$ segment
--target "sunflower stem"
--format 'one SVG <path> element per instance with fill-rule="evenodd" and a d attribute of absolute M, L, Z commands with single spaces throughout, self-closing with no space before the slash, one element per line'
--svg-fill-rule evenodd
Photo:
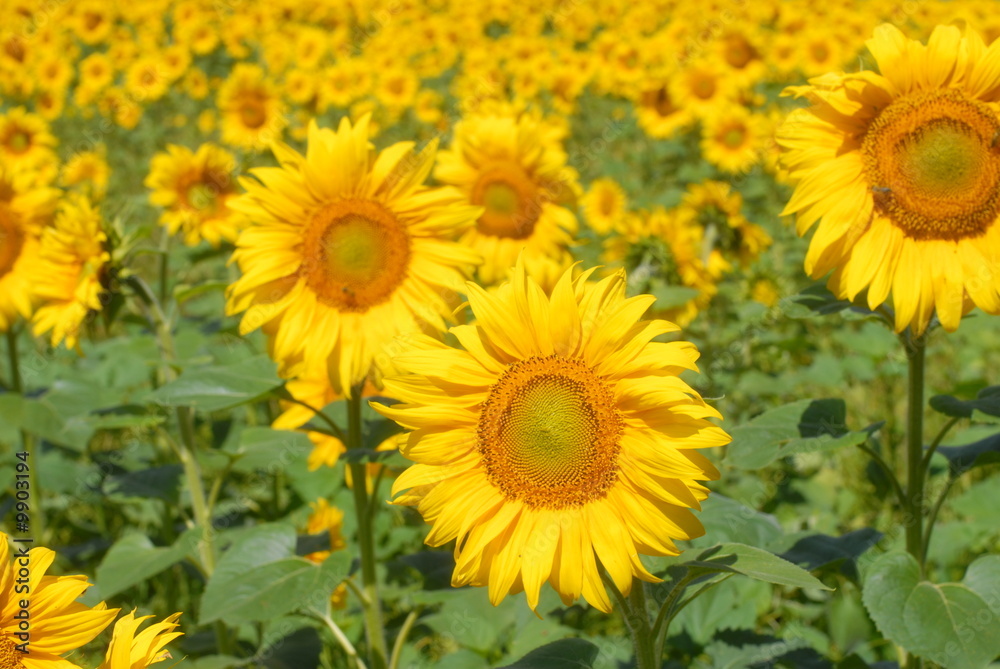
<path fill-rule="evenodd" d="M 636 669 L 659 669 L 658 659 L 655 652 L 655 637 L 647 611 L 647 605 L 643 582 L 633 578 L 632 587 L 627 597 L 620 592 L 614 581 L 602 566 L 600 570 L 601 578 L 609 589 L 620 607 L 624 623 L 630 634 L 634 647 L 636 662 Z"/>
<path fill-rule="evenodd" d="M 36 443 L 33 435 L 22 428 L 20 432 L 24 452 L 27 452 L 28 476 L 28 484 L 31 495 L 34 502 L 31 506 L 32 523 L 35 529 L 34 533 L 40 541 L 44 543 L 46 526 L 45 517 L 41 502 L 42 494 L 38 479 L 38 468 Z M 20 368 L 19 353 L 17 345 L 17 334 L 12 327 L 6 333 L 8 348 L 8 357 L 11 370 L 11 390 L 19 395 L 23 396 L 24 390 Z"/>
<path fill-rule="evenodd" d="M 376 502 L 368 496 L 365 463 L 351 462 L 349 466 L 352 478 L 362 578 L 362 590 L 366 597 L 361 601 L 364 609 L 369 666 L 373 669 L 386 669 L 389 656 L 382 617 L 381 604 L 378 592 L 374 538 L 374 514 L 369 512 L 369 505 Z M 361 388 L 360 384 L 353 389 L 348 400 L 348 450 L 359 449 L 363 446 L 362 423 L 361 411 L 362 407 Z"/>
<path fill-rule="evenodd" d="M 907 456 L 907 503 L 904 508 L 906 531 L 906 549 L 918 562 L 922 577 L 924 572 L 924 546 L 923 537 L 924 487 L 923 414 L 925 351 L 925 340 L 921 337 L 909 336 L 904 342 L 908 350 L 907 430 L 906 434 Z M 907 654 L 904 665 L 904 669 L 922 669 L 923 664 L 921 659 L 912 654 Z"/>

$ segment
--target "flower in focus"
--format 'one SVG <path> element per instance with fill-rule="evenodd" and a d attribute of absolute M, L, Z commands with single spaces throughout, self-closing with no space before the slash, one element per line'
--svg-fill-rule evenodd
<path fill-rule="evenodd" d="M 167 151 L 154 155 L 145 185 L 153 190 L 149 200 L 165 209 L 160 218 L 171 234 L 181 233 L 186 244 L 193 247 L 204 239 L 217 248 L 223 240 L 234 241 L 246 220 L 245 216 L 229 208 L 229 201 L 237 192 L 237 184 L 234 177 L 235 159 L 231 153 L 216 145 L 207 142 L 194 152 L 183 146 L 168 145 Z"/>
<path fill-rule="evenodd" d="M 568 250 L 578 226 L 575 215 L 560 203 L 577 189 L 575 174 L 566 167 L 567 157 L 561 147 L 558 133 L 528 114 L 499 113 L 470 116 L 456 123 L 452 147 L 440 153 L 434 175 L 440 182 L 459 187 L 472 204 L 484 208 L 475 225 L 462 236 L 461 243 L 477 251 L 485 258 L 477 273 L 482 284 L 493 285 L 505 279 L 518 257 L 522 257 L 530 274 L 548 288 L 572 261 Z"/>
<path fill-rule="evenodd" d="M 98 669 L 144 669 L 151 665 L 171 658 L 170 652 L 163 648 L 184 633 L 172 631 L 179 626 L 176 621 L 182 616 L 180 612 L 172 614 L 160 622 L 151 624 L 141 632 L 136 633 L 143 622 L 154 616 L 135 617 L 135 609 L 115 622 L 112 641 L 109 646 L 104 660 Z"/>
<path fill-rule="evenodd" d="M 4 603 L 0 611 L 0 661 L 4 666 L 19 669 L 79 669 L 76 665 L 62 658 L 66 654 L 88 643 L 107 627 L 118 613 L 118 609 L 107 609 L 103 602 L 92 608 L 75 601 L 90 585 L 84 575 L 51 576 L 45 574 L 56 557 L 55 552 L 43 547 L 32 548 L 26 555 L 15 554 L 11 563 L 8 535 L 0 532 L 0 602 Z M 20 602 L 25 599 L 29 602 L 27 611 L 30 622 L 30 652 L 26 654 L 16 648 L 23 640 L 16 635 L 24 631 L 16 617 L 21 611 Z M 26 593 L 15 589 L 19 573 L 25 567 L 29 572 Z"/>
<path fill-rule="evenodd" d="M 796 214 L 799 235 L 818 222 L 805 262 L 806 272 L 816 279 L 832 271 L 827 285 L 838 297 L 853 300 L 866 291 L 867 306 L 874 309 L 892 297 L 897 332 L 909 327 L 915 335 L 925 331 L 934 313 L 947 331 L 955 331 L 963 314 L 977 306 L 989 313 L 1000 314 L 1000 224 L 1000 153 L 997 149 L 1000 121 L 994 106 L 1000 92 L 996 71 L 1000 64 L 1000 41 L 987 48 L 979 35 L 970 29 L 963 34 L 954 26 L 937 26 L 925 47 L 889 24 L 879 26 L 867 44 L 881 72 L 833 73 L 811 80 L 810 85 L 786 88 L 786 94 L 807 98 L 812 106 L 793 111 L 777 134 L 786 170 L 797 187 L 783 214 Z"/>
<path fill-rule="evenodd" d="M 262 326 L 271 337 L 271 354 L 291 376 L 291 367 L 327 368 L 334 393 L 349 395 L 353 386 L 364 381 L 374 366 L 387 364 L 390 356 L 383 350 L 397 334 L 428 329 L 442 331 L 458 301 L 457 289 L 469 268 L 479 261 L 478 254 L 451 241 L 473 223 L 479 210 L 464 203 L 458 191 L 422 186 L 433 164 L 435 145 L 415 153 L 412 142 L 396 143 L 375 156 L 370 149 L 367 116 L 353 126 L 345 117 L 336 132 L 310 125 L 307 157 L 279 144 L 274 148 L 282 167 L 251 170 L 257 180 L 240 179 L 247 192 L 230 206 L 247 214 L 254 224 L 241 232 L 233 257 L 244 275 L 229 288 L 228 313 L 246 312 L 240 326 L 242 334 Z"/>
<path fill-rule="evenodd" d="M 385 379 L 386 391 L 404 403 L 389 407 L 373 404 L 379 412 L 411 430 L 401 452 L 416 463 L 400 475 L 393 488 L 394 503 L 415 507 L 433 527 L 424 541 L 435 547 L 456 539 L 453 585 L 488 585 L 491 603 L 498 604 L 507 594 L 525 591 L 530 608 L 536 608 L 542 583 L 549 582 L 568 606 L 581 595 L 595 607 L 608 613 L 612 607 L 599 573 L 603 567 L 623 594 L 630 590 L 633 577 L 656 583 L 637 555 L 675 555 L 675 540 L 699 536 L 704 530 L 692 512 L 709 493 L 702 484 L 719 473 L 697 449 L 727 444 L 728 435 L 706 419 L 720 415 L 677 375 L 685 369 L 696 369 L 697 350 L 690 342 L 651 342 L 656 336 L 677 331 L 677 326 L 664 320 L 639 321 L 655 299 L 648 294 L 626 299 L 624 272 L 590 283 L 588 271 L 574 280 L 568 270 L 558 281 L 550 297 L 527 274 L 524 262 L 518 262 L 510 280 L 491 293 L 470 282 L 467 295 L 477 324 L 455 326 L 450 331 L 465 350 L 453 348 L 426 336 L 412 335 L 394 362 L 406 373 Z"/>
<path fill-rule="evenodd" d="M 107 238 L 103 230 L 100 214 L 85 197 L 71 194 L 61 201 L 53 225 L 43 230 L 40 242 L 37 264 L 32 273 L 33 283 L 32 289 L 39 306 L 33 317 L 33 331 L 36 337 L 51 332 L 50 340 L 53 347 L 65 340 L 67 348 L 78 348 L 79 331 L 88 313 L 102 309 L 101 299 L 103 271 L 110 258 L 105 246 Z"/>

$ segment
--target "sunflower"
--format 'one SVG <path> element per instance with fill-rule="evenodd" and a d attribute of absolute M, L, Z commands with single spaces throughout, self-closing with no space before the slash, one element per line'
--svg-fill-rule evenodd
<path fill-rule="evenodd" d="M 8 331 L 18 317 L 29 318 L 33 311 L 32 288 L 33 271 L 37 262 L 38 239 L 42 229 L 54 210 L 59 191 L 49 188 L 35 188 L 30 177 L 23 174 L 13 174 L 0 162 L 0 332 Z"/>
<path fill-rule="evenodd" d="M 172 614 L 160 622 L 151 624 L 143 632 L 136 633 L 143 622 L 154 616 L 135 617 L 135 609 L 115 623 L 112 640 L 109 646 L 104 660 L 98 669 L 144 669 L 151 665 L 171 658 L 170 653 L 163 648 L 170 642 L 184 634 L 173 630 L 178 627 L 177 621 L 181 615 L 180 612 Z"/>
<path fill-rule="evenodd" d="M 42 117 L 28 112 L 23 108 L 19 107 L 9 110 L 6 114 L 0 115 L 0 161 L 14 167 L 33 167 L 46 160 L 50 157 L 57 141 L 50 131 L 48 125 Z"/>
<path fill-rule="evenodd" d="M 36 266 L 33 270 L 33 294 L 40 305 L 33 316 L 33 333 L 38 336 L 51 331 L 51 345 L 56 346 L 65 339 L 68 348 L 78 348 L 79 330 L 89 312 L 101 310 L 103 287 L 101 281 L 110 256 L 105 247 L 107 238 L 103 231 L 100 214 L 85 197 L 71 193 L 61 201 L 53 225 L 42 232 Z"/>
<path fill-rule="evenodd" d="M 168 92 L 171 81 L 168 71 L 160 55 L 151 55 L 141 57 L 131 64 L 125 73 L 125 89 L 132 98 L 138 101 L 154 101 L 160 99 Z"/>
<path fill-rule="evenodd" d="M 235 201 L 232 208 L 245 212 L 255 224 L 241 232 L 234 257 L 244 275 L 229 289 L 228 313 L 246 312 L 240 326 L 242 334 L 262 326 L 273 335 L 272 354 L 285 369 L 303 356 L 308 368 L 328 366 L 334 392 L 348 396 L 353 386 L 365 380 L 375 363 L 382 365 L 388 357 L 381 350 L 398 334 L 426 328 L 441 331 L 458 302 L 457 291 L 469 267 L 480 261 L 475 252 L 449 240 L 472 224 L 480 209 L 466 205 L 453 189 L 429 189 L 422 185 L 433 164 L 435 145 L 416 153 L 411 142 L 399 142 L 372 156 L 366 117 L 353 126 L 345 117 L 336 132 L 310 124 L 307 157 L 279 144 L 274 147 L 282 167 L 251 170 L 258 180 L 240 179 L 247 193 Z"/>
<path fill-rule="evenodd" d="M 997 148 L 1000 122 L 994 106 L 1000 92 L 1000 41 L 988 48 L 972 29 L 963 34 L 954 26 L 937 26 L 926 46 L 905 36 L 892 25 L 881 25 L 867 44 L 882 73 L 830 74 L 811 80 L 809 85 L 787 89 L 785 93 L 809 99 L 811 107 L 793 111 L 777 134 L 789 175 L 798 185 L 783 214 L 797 214 L 800 235 L 822 218 L 805 259 L 805 270 L 816 279 L 833 270 L 828 286 L 839 297 L 853 300 L 867 289 L 866 303 L 874 310 L 892 295 L 897 332 L 909 326 L 915 335 L 925 331 L 935 311 L 945 330 L 955 331 L 962 316 L 976 306 L 990 313 L 1000 313 L 1000 273 L 996 269 L 1000 251 L 1000 154 Z"/>
<path fill-rule="evenodd" d="M 346 543 L 342 535 L 344 513 L 340 509 L 331 506 L 326 499 L 320 498 L 315 502 L 310 504 L 312 512 L 308 517 L 305 530 L 307 534 L 316 534 L 324 531 L 328 533 L 330 549 L 311 553 L 304 556 L 305 559 L 315 563 L 322 563 L 334 551 L 346 549 Z M 347 585 L 341 582 L 330 595 L 331 605 L 334 609 L 342 609 L 346 607 L 347 591 Z"/>
<path fill-rule="evenodd" d="M 8 535 L 0 532 L 0 661 L 0 665 L 20 669 L 50 669 L 54 667 L 69 669 L 79 669 L 76 665 L 66 660 L 62 656 L 88 643 L 107 627 L 118 613 L 118 609 L 108 610 L 103 602 L 91 608 L 75 601 L 90 585 L 84 575 L 51 576 L 45 574 L 57 555 L 45 547 L 36 547 L 26 553 L 16 552 L 11 563 Z M 17 647 L 27 640 L 17 635 L 24 633 L 23 621 L 15 616 L 21 615 L 20 602 L 26 599 L 29 603 L 27 611 L 30 622 L 30 645 L 20 647 L 29 651 L 25 653 Z M 25 568 L 30 572 L 25 584 L 18 573 Z M 28 591 L 22 589 L 26 584 Z"/>
<path fill-rule="evenodd" d="M 332 387 L 325 366 L 318 368 L 304 371 L 294 378 L 286 381 L 285 388 L 297 402 L 284 401 L 280 404 L 284 410 L 272 423 L 272 428 L 283 430 L 298 430 L 315 418 L 314 412 L 302 404 L 320 411 L 338 398 Z M 306 433 L 313 446 L 307 462 L 309 471 L 315 471 L 323 466 L 332 467 L 336 465 L 341 454 L 346 451 L 345 445 L 336 437 L 307 429 Z"/>
<path fill-rule="evenodd" d="M 234 241 L 245 222 L 245 217 L 228 206 L 237 191 L 237 184 L 233 174 L 236 164 L 234 155 L 216 145 L 206 142 L 195 153 L 183 146 L 168 145 L 167 152 L 157 153 L 152 159 L 150 172 L 144 184 L 153 191 L 150 196 L 151 203 L 165 208 L 160 220 L 172 234 L 182 233 L 186 244 L 193 247 L 204 239 L 217 248 L 222 240 Z"/>
<path fill-rule="evenodd" d="M 471 203 L 484 208 L 475 227 L 464 234 L 460 242 L 482 254 L 484 261 L 478 272 L 479 281 L 487 285 L 500 283 L 521 254 L 530 274 L 549 288 L 572 259 L 568 250 L 578 226 L 576 216 L 562 204 L 579 189 L 574 172 L 566 166 L 567 159 L 555 130 L 529 114 L 506 113 L 474 115 L 457 122 L 451 147 L 439 155 L 435 176 L 440 182 L 459 187 Z"/>
<path fill-rule="evenodd" d="M 622 188 L 611 178 L 600 178 L 592 181 L 587 192 L 581 199 L 580 204 L 586 221 L 591 229 L 601 235 L 606 235 L 614 228 L 616 223 L 625 213 L 628 206 L 627 196 Z"/>
<path fill-rule="evenodd" d="M 728 104 L 736 97 L 737 89 L 732 78 L 726 77 L 723 69 L 712 60 L 702 59 L 691 63 L 674 74 L 667 90 L 672 105 L 688 110 L 694 117 L 701 118 L 716 113 L 719 108 Z"/>
<path fill-rule="evenodd" d="M 753 166 L 760 162 L 772 133 L 772 129 L 767 118 L 759 114 L 752 114 L 743 106 L 731 105 L 704 119 L 702 126 L 701 150 L 705 160 L 725 172 L 734 173 L 748 172 Z"/>
<path fill-rule="evenodd" d="M 675 104 L 666 81 L 658 84 L 654 83 L 643 87 L 635 110 L 638 124 L 649 137 L 660 139 L 668 139 L 693 122 L 693 116 L 687 108 Z"/>
<path fill-rule="evenodd" d="M 263 69 L 256 65 L 241 63 L 236 65 L 218 91 L 217 105 L 222 115 L 222 140 L 229 145 L 246 149 L 259 150 L 278 140 L 283 129 L 287 124 L 284 114 L 284 106 L 275 86 L 266 79 Z"/>
<path fill-rule="evenodd" d="M 690 184 L 678 209 L 679 216 L 702 233 L 703 241 L 703 253 L 709 273 L 716 279 L 723 274 L 732 270 L 732 260 L 747 268 L 772 242 L 770 236 L 759 226 L 750 222 L 741 212 L 743 202 L 741 194 L 725 182 L 707 181 L 700 184 Z"/>
<path fill-rule="evenodd" d="M 94 150 L 75 153 L 63 166 L 61 174 L 61 185 L 68 187 L 78 186 L 93 200 L 98 201 L 103 199 L 107 188 L 110 172 L 106 157 L 106 150 L 104 144 L 99 144 Z"/>
<path fill-rule="evenodd" d="M 405 403 L 389 407 L 373 404 L 379 412 L 411 430 L 401 452 L 416 463 L 400 475 L 393 488 L 394 503 L 415 507 L 433 527 L 425 541 L 434 547 L 456 539 L 453 585 L 487 585 L 494 606 L 508 594 L 525 590 L 529 607 L 536 608 L 542 583 L 548 581 L 568 606 L 582 594 L 589 603 L 606 613 L 612 609 L 599 572 L 603 567 L 623 594 L 630 590 L 633 577 L 656 583 L 637 555 L 677 555 L 674 541 L 698 537 L 704 530 L 692 512 L 709 493 L 700 482 L 717 478 L 717 470 L 696 449 L 727 444 L 729 437 L 706 419 L 720 415 L 677 376 L 683 369 L 696 369 L 697 349 L 687 342 L 655 343 L 650 339 L 679 329 L 664 320 L 639 321 L 655 299 L 647 295 L 625 299 L 625 273 L 619 272 L 598 282 L 588 282 L 589 271 L 574 280 L 569 270 L 560 277 L 550 298 L 527 273 L 524 262 L 518 262 L 511 279 L 492 294 L 470 282 L 467 295 L 478 323 L 450 329 L 466 350 L 454 349 L 426 336 L 413 336 L 395 362 L 408 373 L 385 380 L 388 392 Z"/>

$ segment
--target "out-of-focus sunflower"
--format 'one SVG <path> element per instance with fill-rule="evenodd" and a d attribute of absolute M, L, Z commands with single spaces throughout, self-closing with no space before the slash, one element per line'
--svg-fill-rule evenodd
<path fill-rule="evenodd" d="M 98 669 L 144 669 L 151 665 L 172 658 L 171 654 L 164 647 L 184 633 L 173 631 L 180 625 L 176 622 L 182 614 L 178 611 L 159 622 L 151 624 L 142 631 L 138 631 L 143 622 L 154 617 L 150 616 L 135 617 L 135 609 L 115 622 L 113 636 L 104 660 Z"/>
<path fill-rule="evenodd" d="M 484 261 L 478 272 L 479 279 L 486 285 L 496 284 L 506 278 L 518 257 L 523 257 L 528 272 L 549 289 L 567 265 L 573 262 L 568 250 L 579 225 L 574 214 L 562 204 L 578 190 L 575 173 L 566 166 L 567 157 L 552 129 L 528 114 L 475 114 L 456 123 L 453 143 L 449 149 L 440 153 L 434 175 L 440 182 L 459 187 L 472 204 L 484 207 L 475 227 L 462 235 L 461 242 L 483 255 Z"/>
<path fill-rule="evenodd" d="M 312 511 L 307 520 L 305 530 L 307 534 L 316 534 L 324 531 L 328 533 L 330 549 L 311 553 L 304 556 L 305 559 L 315 563 L 321 563 L 329 557 L 332 552 L 346 548 L 346 542 L 342 535 L 343 511 L 336 507 L 331 506 L 325 498 L 320 498 L 315 502 L 309 504 Z M 342 583 L 331 594 L 331 606 L 335 609 L 342 609 L 346 607 L 347 589 L 346 584 Z"/>
<path fill-rule="evenodd" d="M 10 110 L 0 116 L 0 160 L 9 166 L 19 169 L 32 168 L 50 157 L 57 142 L 44 119 L 37 115 L 27 112 L 22 106 Z"/>
<path fill-rule="evenodd" d="M 229 207 L 230 200 L 237 194 L 237 182 L 233 175 L 236 165 L 234 156 L 229 152 L 211 143 L 205 143 L 195 153 L 185 146 L 169 145 L 166 152 L 158 153 L 152 159 L 150 172 L 144 184 L 153 191 L 150 196 L 151 203 L 165 208 L 160 220 L 172 234 L 182 233 L 185 244 L 193 246 L 204 240 L 217 248 L 223 240 L 234 242 L 247 217 Z"/>
<path fill-rule="evenodd" d="M 100 214 L 85 197 L 72 193 L 61 201 L 52 226 L 46 228 L 42 231 L 36 267 L 32 271 L 32 292 L 39 305 L 33 317 L 33 332 L 37 337 L 49 332 L 52 347 L 65 340 L 67 348 L 78 348 L 79 331 L 88 313 L 102 309 L 101 293 L 103 273 L 110 256 L 105 247 L 107 237 L 103 231 Z"/>
<path fill-rule="evenodd" d="M 581 595 L 602 612 L 612 608 L 600 575 L 604 568 L 622 594 L 631 590 L 633 576 L 652 583 L 659 580 L 644 568 L 637 555 L 674 555 L 679 551 L 672 541 L 699 536 L 704 530 L 689 509 L 698 508 L 709 492 L 700 482 L 717 478 L 717 470 L 696 449 L 727 444 L 729 437 L 706 419 L 720 415 L 677 376 L 684 369 L 696 369 L 697 349 L 687 342 L 653 343 L 652 338 L 679 329 L 667 321 L 639 321 L 655 299 L 647 295 L 625 299 L 625 275 L 621 271 L 599 282 L 588 282 L 589 271 L 574 280 L 567 270 L 548 297 L 519 261 L 510 281 L 491 294 L 473 283 L 467 289 L 476 323 L 450 329 L 465 350 L 455 349 L 428 337 L 412 336 L 396 361 L 405 374 L 386 379 L 386 389 L 404 404 L 373 407 L 412 431 L 401 452 L 416 463 L 400 475 L 393 488 L 394 503 L 414 506 L 433 527 L 424 542 L 435 547 L 456 539 L 453 585 L 488 585 L 490 601 L 496 605 L 509 593 L 525 591 L 529 607 L 536 609 L 542 584 L 548 581 L 568 606 Z"/>
<path fill-rule="evenodd" d="M 716 62 L 705 59 L 698 59 L 681 68 L 672 76 L 668 90 L 672 105 L 688 110 L 695 117 L 702 118 L 713 114 L 735 98 L 737 90 L 733 80 L 725 75 L 724 71 Z"/>
<path fill-rule="evenodd" d="M 102 0 L 82 0 L 72 5 L 73 17 L 71 24 L 79 39 L 86 44 L 94 45 L 104 42 L 110 37 L 116 18 L 115 6 Z"/>
<path fill-rule="evenodd" d="M 338 398 L 331 384 L 325 366 L 312 369 L 304 369 L 294 378 L 286 381 L 285 388 L 297 402 L 282 401 L 283 412 L 272 422 L 273 429 L 290 430 L 297 430 L 316 418 L 313 409 L 319 411 Z M 319 432 L 307 430 L 307 436 L 314 445 L 307 462 L 309 471 L 314 471 L 323 466 L 332 467 L 336 465 L 340 456 L 347 449 L 342 441 L 336 437 Z"/>
<path fill-rule="evenodd" d="M 705 264 L 712 277 L 718 278 L 732 269 L 733 261 L 745 268 L 758 257 L 772 242 L 770 236 L 759 226 L 749 221 L 742 213 L 743 197 L 726 182 L 707 181 L 700 184 L 690 184 L 677 211 L 681 218 L 689 221 L 703 236 Z"/>
<path fill-rule="evenodd" d="M 648 292 L 659 296 L 655 313 L 685 328 L 709 303 L 718 290 L 702 258 L 702 234 L 691 219 L 675 209 L 669 211 L 659 207 L 649 211 L 631 212 L 623 218 L 615 228 L 615 234 L 604 241 L 602 261 L 612 267 L 623 268 L 628 272 L 630 293 Z"/>
<path fill-rule="evenodd" d="M 11 173 L 0 161 L 0 332 L 8 331 L 18 317 L 29 318 L 33 311 L 32 288 L 33 271 L 37 263 L 38 239 L 42 229 L 54 210 L 59 191 L 51 188 L 35 188 L 29 176 Z"/>
<path fill-rule="evenodd" d="M 661 139 L 669 138 L 693 122 L 693 116 L 687 108 L 675 104 L 671 95 L 667 82 L 647 84 L 642 90 L 635 108 L 638 123 L 645 133 L 651 137 Z"/>
<path fill-rule="evenodd" d="M 732 105 L 703 120 L 701 146 L 705 160 L 726 172 L 734 173 L 745 172 L 761 161 L 772 132 L 769 120 L 764 116 L 749 112 L 745 107 Z"/>
<path fill-rule="evenodd" d="M 163 97 L 168 91 L 171 80 L 160 55 L 150 55 L 141 57 L 132 63 L 128 68 L 125 74 L 125 90 L 133 99 L 144 101 L 154 101 Z"/>
<path fill-rule="evenodd" d="M 263 69 L 256 65 L 241 63 L 235 66 L 218 91 L 217 102 L 222 118 L 222 141 L 230 145 L 246 149 L 259 150 L 280 139 L 282 131 L 287 123 L 284 115 L 285 109 L 276 87 L 267 79 Z"/>
<path fill-rule="evenodd" d="M 239 327 L 243 333 L 262 327 L 272 336 L 272 354 L 285 369 L 303 358 L 308 368 L 328 366 L 332 386 L 338 394 L 350 395 L 353 386 L 365 380 L 374 367 L 389 360 L 382 349 L 398 334 L 426 329 L 442 330 L 458 302 L 458 290 L 466 270 L 480 261 L 477 253 L 450 240 L 471 225 L 480 210 L 466 204 L 455 189 L 430 189 L 422 185 L 433 164 L 435 145 L 416 153 L 412 142 L 395 143 L 374 157 L 368 138 L 368 117 L 353 126 L 345 117 L 336 132 L 311 124 L 306 157 L 281 144 L 273 147 L 282 167 L 251 170 L 257 180 L 240 179 L 247 193 L 231 205 L 256 223 L 241 233 L 233 257 L 244 275 L 229 289 L 228 313 L 246 312 Z"/>
<path fill-rule="evenodd" d="M 103 199 L 107 188 L 110 172 L 106 157 L 106 149 L 102 143 L 93 150 L 76 152 L 63 166 L 61 176 L 61 184 L 66 187 L 79 187 L 84 194 L 94 201 L 99 201 Z"/>
<path fill-rule="evenodd" d="M 110 624 L 120 610 L 114 609 L 108 610 L 103 602 L 92 608 L 75 601 L 90 585 L 84 575 L 53 576 L 44 574 L 56 558 L 55 552 L 43 547 L 32 548 L 25 557 L 17 553 L 11 563 L 8 535 L 0 532 L 0 602 L 4 603 L 0 611 L 0 659 L 5 660 L 5 666 L 20 669 L 79 668 L 62 656 L 88 643 Z M 23 641 L 16 635 L 23 631 L 20 627 L 21 621 L 14 617 L 20 613 L 19 602 L 28 600 L 28 618 L 30 622 L 30 653 L 23 653 L 16 648 Z M 26 568 L 29 572 L 26 584 L 19 572 Z M 20 588 L 25 585 L 29 588 L 26 594 Z"/>
<path fill-rule="evenodd" d="M 908 39 L 892 25 L 881 25 L 867 44 L 881 71 L 826 75 L 785 93 L 809 99 L 811 107 L 793 111 L 777 134 L 789 176 L 798 184 L 784 214 L 796 214 L 800 235 L 821 220 L 805 259 L 805 271 L 816 279 L 834 270 L 827 285 L 840 297 L 852 300 L 867 290 L 867 304 L 874 309 L 892 296 L 897 332 L 909 327 L 916 334 L 923 333 L 935 312 L 945 330 L 955 331 L 962 316 L 976 306 L 990 313 L 1000 313 L 1000 223 L 1000 153 L 997 149 L 1000 121 L 994 106 L 1000 92 L 1000 41 L 988 48 L 972 29 L 963 34 L 954 26 L 937 26 L 926 45 Z"/>
<path fill-rule="evenodd" d="M 628 200 L 624 191 L 618 183 L 609 178 L 598 178 L 591 183 L 586 193 L 580 200 L 580 205 L 585 219 L 589 227 L 601 235 L 608 234 L 625 214 L 628 207 Z"/>

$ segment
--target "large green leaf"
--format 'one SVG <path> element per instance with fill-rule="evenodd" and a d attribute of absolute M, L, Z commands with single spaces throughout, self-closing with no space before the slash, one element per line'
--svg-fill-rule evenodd
<path fill-rule="evenodd" d="M 352 560 L 347 552 L 334 552 L 320 565 L 301 558 L 285 558 L 252 568 L 236 576 L 232 576 L 227 572 L 222 579 L 213 574 L 201 599 L 200 624 L 221 620 L 233 626 L 248 622 L 270 620 L 299 609 L 312 607 L 321 608 L 337 586 L 346 578 Z"/>
<path fill-rule="evenodd" d="M 958 476 L 974 468 L 988 464 L 1000 462 L 1000 433 L 993 435 L 967 445 L 951 447 L 939 447 L 936 452 L 948 460 L 952 474 Z"/>
<path fill-rule="evenodd" d="M 937 395 L 930 398 L 930 405 L 934 410 L 949 416 L 961 418 L 971 418 L 976 411 L 994 417 L 1000 417 L 1000 386 L 990 386 L 979 391 L 975 400 L 961 400 L 951 395 Z"/>
<path fill-rule="evenodd" d="M 515 663 L 506 666 L 500 669 L 590 669 L 599 655 L 599 649 L 595 645 L 588 641 L 576 638 L 568 638 L 559 640 L 533 650 Z"/>
<path fill-rule="evenodd" d="M 187 369 L 175 380 L 147 394 L 146 401 L 166 406 L 187 406 L 204 411 L 214 411 L 232 408 L 256 400 L 283 383 L 276 374 L 274 363 L 265 356 L 257 356 L 232 365 L 200 367 Z"/>
<path fill-rule="evenodd" d="M 118 540 L 109 550 L 96 571 L 96 581 L 102 596 L 108 598 L 149 579 L 183 559 L 188 554 L 191 547 L 190 539 L 194 530 L 188 530 L 172 547 L 155 547 L 144 534 L 130 534 Z"/>
<path fill-rule="evenodd" d="M 831 589 L 813 576 L 809 572 L 782 558 L 767 551 L 747 545 L 734 543 L 726 543 L 703 551 L 695 560 L 684 563 L 685 566 L 711 572 L 730 572 L 745 575 L 755 579 L 786 586 L 805 588 Z"/>
<path fill-rule="evenodd" d="M 937 585 L 921 579 L 919 566 L 915 558 L 903 551 L 893 551 L 880 557 L 872 564 L 864 584 L 863 601 L 871 617 L 885 637 L 912 653 L 933 661 L 948 669 L 979 669 L 986 666 L 1000 654 L 1000 620 L 978 589 L 993 588 L 992 597 L 996 597 L 998 566 L 993 560 L 972 564 L 967 575 L 968 582 Z"/>
<path fill-rule="evenodd" d="M 759 469 L 780 458 L 800 453 L 832 450 L 863 443 L 880 424 L 874 425 L 862 431 L 849 431 L 845 426 L 846 406 L 842 399 L 821 399 L 817 400 L 801 400 L 767 411 L 748 422 L 731 430 L 733 441 L 727 448 L 726 460 L 729 464 L 744 469 Z"/>

